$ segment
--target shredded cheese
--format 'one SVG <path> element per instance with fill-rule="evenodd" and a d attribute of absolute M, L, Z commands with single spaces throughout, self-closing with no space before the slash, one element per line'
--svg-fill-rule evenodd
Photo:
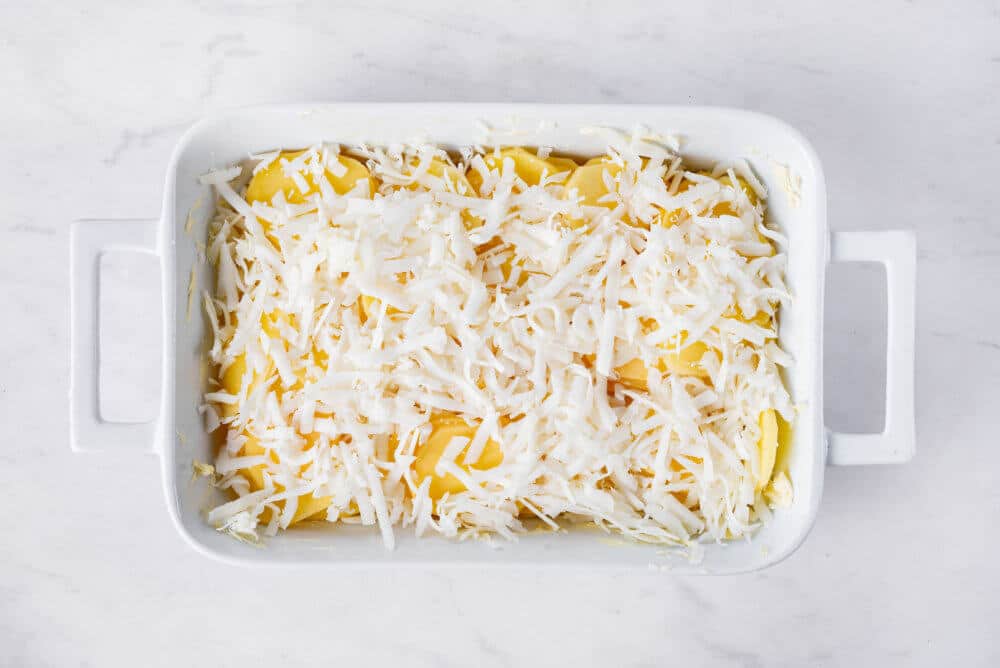
<path fill-rule="evenodd" d="M 708 174 L 685 170 L 673 141 L 638 132 L 602 132 L 609 146 L 599 178 L 567 187 L 567 160 L 539 169 L 535 161 L 554 160 L 548 147 L 533 155 L 470 146 L 457 164 L 440 148 L 426 144 L 346 147 L 319 145 L 288 155 L 278 152 L 201 177 L 219 194 L 206 253 L 215 268 L 215 290 L 202 294 L 213 340 L 207 355 L 219 372 L 204 394 L 207 425 L 225 435 L 214 469 L 234 499 L 210 511 L 209 522 L 243 540 L 253 541 L 308 518 L 378 526 L 387 547 L 394 545 L 394 527 L 459 537 L 496 535 L 513 539 L 535 520 L 552 529 L 587 521 L 637 541 L 690 547 L 705 538 L 721 540 L 750 535 L 767 513 L 760 482 L 762 413 L 774 410 L 790 422 L 793 408 L 778 369 L 793 362 L 776 344 L 776 311 L 790 296 L 783 280 L 782 237 L 764 224 L 764 189 L 744 162 L 721 165 Z M 249 201 L 243 193 L 249 178 L 285 179 L 269 201 Z M 787 502 L 791 488 L 784 474 L 765 491 L 772 506 Z M 364 162 L 366 175 L 355 175 L 357 161 L 342 162 L 348 154 Z M 435 439 L 444 415 L 451 437 Z"/>

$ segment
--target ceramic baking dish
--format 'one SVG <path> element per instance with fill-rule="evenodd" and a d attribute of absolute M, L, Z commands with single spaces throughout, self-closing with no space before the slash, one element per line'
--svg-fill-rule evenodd
<path fill-rule="evenodd" d="M 828 232 L 824 177 L 815 152 L 797 131 L 773 117 L 732 109 L 658 106 L 391 104 L 320 104 L 246 109 L 207 118 L 190 129 L 179 142 L 168 167 L 162 213 L 157 221 L 78 221 L 72 228 L 71 253 L 72 298 L 71 443 L 75 451 L 153 450 L 161 456 L 167 506 L 181 535 L 199 551 L 222 559 L 250 564 L 533 564 L 659 567 L 678 572 L 732 573 L 762 568 L 788 556 L 803 541 L 817 514 L 826 465 L 904 462 L 914 454 L 913 377 L 915 242 L 911 231 Z M 769 216 L 788 238 L 788 281 L 795 301 L 780 313 L 780 342 L 797 361 L 786 382 L 800 409 L 791 444 L 781 462 L 795 486 L 794 501 L 748 542 L 706 545 L 701 561 L 689 561 L 659 547 L 629 544 L 593 530 L 530 534 L 510 543 L 501 540 L 458 543 L 435 537 L 415 538 L 409 530 L 398 530 L 396 550 L 386 551 L 375 528 L 319 525 L 284 532 L 260 547 L 248 546 L 210 528 L 202 513 L 221 499 L 204 478 L 192 482 L 192 462 L 214 460 L 200 414 L 206 327 L 199 310 L 187 319 L 189 275 L 196 260 L 195 239 L 204 239 L 212 198 L 197 176 L 246 158 L 248 152 L 304 146 L 320 141 L 385 144 L 419 137 L 451 148 L 483 140 L 483 123 L 510 131 L 508 143 L 553 146 L 572 154 L 595 155 L 606 149 L 600 138 L 579 132 L 581 128 L 598 125 L 629 129 L 639 125 L 683 138 L 682 152 L 691 164 L 745 157 L 770 191 Z M 888 283 L 888 345 L 885 429 L 875 434 L 829 433 L 823 426 L 822 363 L 824 278 L 827 262 L 872 261 L 884 264 Z M 99 258 L 104 251 L 129 249 L 146 252 L 162 270 L 164 328 L 162 396 L 158 418 L 145 423 L 111 423 L 100 418 L 98 340 Z M 194 267 L 199 287 L 212 284 L 209 269 L 200 262 Z M 186 217 L 195 210 L 194 230 L 185 232 Z"/>

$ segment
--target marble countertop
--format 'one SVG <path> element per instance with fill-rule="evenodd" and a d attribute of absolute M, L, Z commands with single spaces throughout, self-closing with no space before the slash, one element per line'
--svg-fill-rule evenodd
<path fill-rule="evenodd" d="M 417 666 L 662 665 L 685 657 L 693 665 L 997 665 L 1000 661 L 999 493 L 1000 273 L 1000 5 L 994 2 L 686 3 L 509 2 L 490 12 L 439 2 L 297 2 L 58 3 L 13 1 L 0 4 L 0 234 L 0 421 L 7 429 L 0 451 L 0 485 L 8 508 L 0 548 L 0 666 L 314 665 L 318 663 Z M 917 457 L 905 466 L 829 469 L 818 522 L 802 549 L 780 565 L 756 575 L 695 579 L 634 572 L 241 570 L 207 560 L 184 545 L 165 511 L 158 459 L 150 455 L 73 456 L 68 449 L 68 228 L 72 219 L 158 216 L 167 158 L 182 130 L 205 113 L 250 104 L 320 100 L 631 102 L 731 105 L 772 113 L 800 128 L 816 146 L 825 166 L 833 229 L 910 228 L 918 232 Z M 870 267 L 838 268 L 830 274 L 827 315 L 827 421 L 837 429 L 879 426 L 885 290 Z M 111 256 L 106 267 L 104 371 L 107 413 L 143 418 L 155 411 L 159 383 L 157 272 L 143 256 Z"/>

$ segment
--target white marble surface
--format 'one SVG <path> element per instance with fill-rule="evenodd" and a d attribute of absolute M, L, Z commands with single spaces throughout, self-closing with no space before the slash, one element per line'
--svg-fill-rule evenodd
<path fill-rule="evenodd" d="M 344 665 L 664 665 L 686 657 L 694 665 L 998 665 L 1000 606 L 998 401 L 1000 397 L 1000 193 L 1000 6 L 995 2 L 683 3 L 508 2 L 489 12 L 441 2 L 66 3 L 0 2 L 0 314 L 0 425 L 0 488 L 6 509 L 0 541 L 0 666 Z M 902 467 L 830 470 L 819 520 L 805 546 L 787 562 L 760 574 L 720 579 L 673 578 L 651 573 L 237 570 L 203 559 L 181 543 L 165 511 L 156 457 L 73 456 L 68 450 L 68 224 L 75 217 L 156 217 L 168 154 L 183 128 L 207 112 L 254 103 L 317 100 L 447 100 L 699 103 L 742 106 L 779 115 L 806 132 L 825 161 L 834 229 L 911 227 L 918 231 L 917 459 Z M 855 270 L 838 274 L 829 295 L 827 416 L 837 427 L 878 425 L 880 301 L 876 272 Z M 135 418 L 154 410 L 158 383 L 156 274 L 143 260 L 117 258 L 109 265 L 108 341 L 109 409 Z"/>

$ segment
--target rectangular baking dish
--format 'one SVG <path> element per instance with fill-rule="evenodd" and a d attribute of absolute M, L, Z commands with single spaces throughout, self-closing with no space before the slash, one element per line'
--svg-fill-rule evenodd
<path fill-rule="evenodd" d="M 740 110 L 700 107 L 466 104 L 316 104 L 245 109 L 209 117 L 194 125 L 179 142 L 168 167 L 161 218 L 141 221 L 76 221 L 71 234 L 71 447 L 77 452 L 151 449 L 160 455 L 167 506 L 178 530 L 197 551 L 228 561 L 255 564 L 523 564 L 636 566 L 685 573 L 734 573 L 764 568 L 788 556 L 802 542 L 816 517 L 826 465 L 903 462 L 914 454 L 913 376 L 915 240 L 909 231 L 828 233 L 824 177 L 816 154 L 799 132 L 775 118 Z M 769 190 L 769 219 L 788 237 L 788 282 L 795 300 L 780 312 L 780 343 L 797 361 L 785 379 L 799 410 L 791 444 L 779 462 L 794 484 L 794 501 L 749 541 L 706 545 L 701 559 L 688 560 L 660 547 L 630 544 L 595 530 L 529 534 L 512 543 L 501 540 L 456 542 L 436 537 L 415 538 L 409 530 L 398 530 L 396 550 L 386 551 L 375 528 L 319 525 L 287 531 L 254 548 L 215 531 L 203 520 L 203 512 L 222 499 L 204 478 L 192 481 L 192 462 L 214 460 L 199 410 L 204 377 L 205 323 L 197 304 L 189 320 L 187 313 L 189 278 L 193 266 L 198 287 L 211 285 L 210 269 L 197 261 L 195 239 L 204 240 L 213 200 L 208 188 L 198 183 L 200 174 L 244 159 L 249 152 L 305 146 L 321 141 L 382 144 L 419 138 L 451 148 L 482 141 L 484 124 L 507 133 L 509 143 L 552 146 L 577 155 L 601 154 L 606 149 L 599 137 L 580 132 L 583 127 L 604 126 L 630 130 L 637 126 L 680 137 L 685 160 L 695 164 L 745 157 Z M 885 429 L 875 434 L 829 433 L 823 426 L 822 357 L 824 278 L 828 261 L 872 261 L 884 264 L 888 283 L 888 343 Z M 162 270 L 163 338 L 163 382 L 159 415 L 148 423 L 114 423 L 103 420 L 99 412 L 98 357 L 99 262 L 101 253 L 128 249 L 147 252 Z M 184 228 L 191 211 L 195 221 L 190 234 Z"/>

